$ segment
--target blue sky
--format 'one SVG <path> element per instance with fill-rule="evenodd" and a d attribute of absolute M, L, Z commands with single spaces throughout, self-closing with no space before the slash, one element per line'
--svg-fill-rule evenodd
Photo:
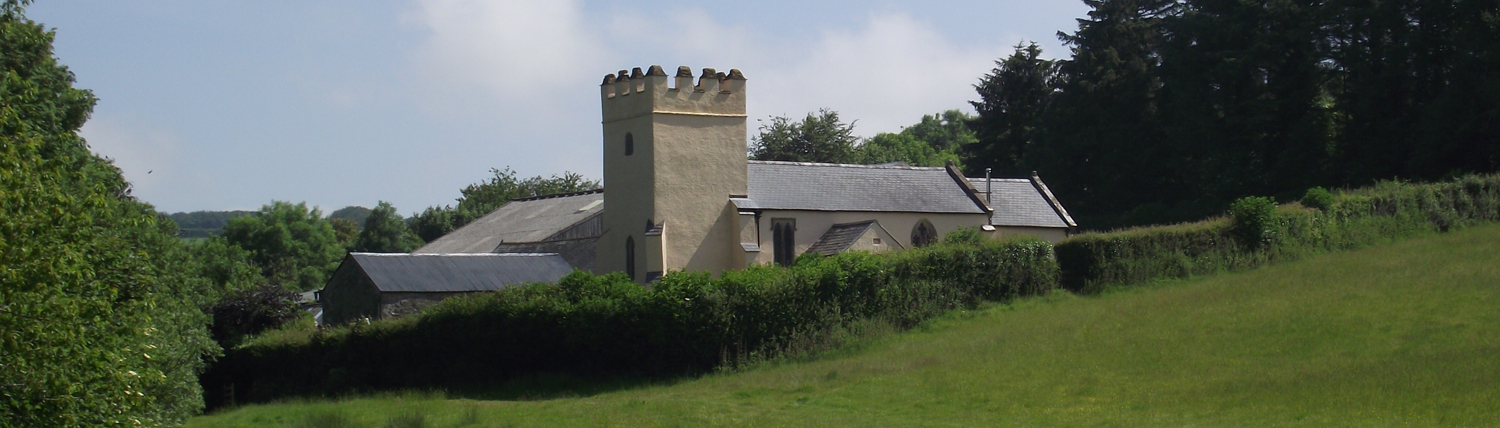
<path fill-rule="evenodd" d="M 896 131 L 928 114 L 951 108 L 969 109 L 973 84 L 1018 42 L 1036 40 L 1050 57 L 1066 56 L 1054 33 L 1073 30 L 1088 10 L 1080 1 L 883 1 L 664 2 L 393 0 L 291 2 L 41 0 L 28 8 L 27 16 L 57 31 L 56 54 L 101 101 L 82 133 L 96 152 L 114 159 L 135 186 L 134 194 L 163 211 L 254 209 L 273 200 L 305 201 L 326 210 L 390 200 L 406 215 L 428 206 L 452 204 L 463 186 L 485 179 L 490 168 L 510 167 L 525 177 L 570 171 L 601 179 L 599 80 L 614 70 L 648 66 L 739 69 L 746 74 L 751 133 L 759 120 L 775 115 L 800 116 L 823 107 L 838 111 L 863 136 Z"/>

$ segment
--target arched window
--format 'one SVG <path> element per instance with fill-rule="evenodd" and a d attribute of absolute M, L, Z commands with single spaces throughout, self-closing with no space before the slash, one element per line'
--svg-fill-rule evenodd
<path fill-rule="evenodd" d="M 791 266 L 795 261 L 795 241 L 796 223 L 794 218 L 773 218 L 772 223 L 773 241 L 772 239 L 774 262 L 783 266 Z"/>
<path fill-rule="evenodd" d="M 633 136 L 630 132 L 625 135 L 625 145 L 624 153 L 627 157 L 633 154 Z"/>
<path fill-rule="evenodd" d="M 627 237 L 625 245 L 626 246 L 625 251 L 626 275 L 632 280 L 636 280 L 635 271 L 635 251 L 633 237 Z"/>
<path fill-rule="evenodd" d="M 936 228 L 926 219 L 920 219 L 913 228 L 911 235 L 911 243 L 913 247 L 921 247 L 935 242 L 937 238 Z"/>

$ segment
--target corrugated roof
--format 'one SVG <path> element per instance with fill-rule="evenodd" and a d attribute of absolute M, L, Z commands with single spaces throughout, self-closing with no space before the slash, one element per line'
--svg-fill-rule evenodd
<path fill-rule="evenodd" d="M 510 285 L 534 282 L 554 282 L 572 272 L 573 268 L 558 254 L 408 254 L 350 253 L 349 255 L 382 292 L 464 292 L 497 290 Z"/>
<path fill-rule="evenodd" d="M 1070 226 L 1033 182 L 1027 179 L 1008 179 L 992 178 L 990 181 L 993 194 L 988 202 L 993 209 L 990 224 L 998 226 L 1045 227 L 1065 228 Z M 982 197 L 987 188 L 984 178 L 969 178 L 970 182 Z"/>
<path fill-rule="evenodd" d="M 558 196 L 514 200 L 488 214 L 417 249 L 414 253 L 489 253 L 502 243 L 535 242 L 543 240 L 602 211 L 604 195 L 602 190 Z"/>
<path fill-rule="evenodd" d="M 765 161 L 749 161 L 748 166 L 748 198 L 757 208 L 766 209 L 832 211 L 962 213 L 985 213 L 984 209 L 973 201 L 968 194 L 944 167 L 883 166 Z M 737 203 L 741 208 L 749 205 Z"/>
<path fill-rule="evenodd" d="M 866 233 L 876 224 L 876 220 L 868 220 L 860 222 L 836 224 L 829 228 L 805 253 L 814 253 L 829 256 L 843 252 L 849 248 L 862 236 Z"/>

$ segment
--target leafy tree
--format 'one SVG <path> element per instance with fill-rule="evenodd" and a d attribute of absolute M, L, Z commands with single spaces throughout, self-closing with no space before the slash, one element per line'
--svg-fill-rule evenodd
<path fill-rule="evenodd" d="M 912 137 L 917 140 L 925 142 L 936 150 L 954 152 L 965 146 L 969 145 L 978 141 L 977 136 L 969 124 L 976 119 L 958 109 L 950 109 L 936 115 L 923 115 L 920 122 L 914 125 L 904 128 L 901 133 Z"/>
<path fill-rule="evenodd" d="M 359 224 L 346 218 L 330 218 L 329 222 L 335 233 L 336 240 L 341 247 L 348 248 L 353 248 L 361 232 Z"/>
<path fill-rule="evenodd" d="M 208 281 L 191 275 L 192 261 L 176 236 L 176 224 L 130 196 L 130 187 L 116 167 L 92 153 L 78 133 L 96 101 L 91 92 L 72 87 L 75 77 L 52 56 L 53 34 L 24 16 L 24 1 L 0 2 L 0 172 L 0 310 L 0 425 L 33 427 L 122 425 L 175 426 L 203 407 L 197 374 L 203 367 L 202 356 L 219 352 L 207 333 L 208 316 L 199 309 L 208 303 Z"/>
<path fill-rule="evenodd" d="M 264 276 L 273 283 L 293 289 L 305 291 L 321 287 L 344 254 L 332 227 L 316 208 L 310 209 L 303 203 L 292 204 L 288 202 L 274 201 L 269 205 L 263 206 L 256 215 L 231 219 L 222 235 L 228 243 L 247 250 L 256 264 L 261 267 Z"/>
<path fill-rule="evenodd" d="M 961 163 L 960 157 L 951 150 L 940 151 L 932 145 L 904 132 L 902 133 L 881 133 L 865 141 L 852 152 L 848 160 L 852 163 L 865 164 L 875 164 L 900 162 L 913 166 L 945 166 L 948 162 Z"/>
<path fill-rule="evenodd" d="M 422 212 L 413 216 L 408 222 L 409 228 L 421 239 L 425 242 L 431 242 L 457 228 L 454 224 L 455 210 L 451 207 L 445 206 L 443 207 L 429 207 Z"/>
<path fill-rule="evenodd" d="M 404 253 L 409 252 L 421 246 L 423 242 L 416 234 L 409 229 L 405 221 L 397 212 L 396 208 L 387 202 L 381 201 L 366 219 L 363 230 L 359 234 L 352 251 L 386 253 Z"/>
<path fill-rule="evenodd" d="M 835 111 L 824 108 L 815 113 L 810 113 L 801 121 L 793 121 L 787 117 L 772 117 L 770 123 L 761 126 L 758 134 L 751 140 L 750 159 L 761 160 L 807 162 L 849 163 L 859 139 L 852 132 L 855 123 L 843 124 Z"/>
<path fill-rule="evenodd" d="M 260 270 L 252 260 L 249 252 L 237 246 L 229 244 L 223 236 L 214 236 L 200 243 L 185 245 L 196 267 L 195 275 L 208 280 L 212 284 L 215 296 L 221 296 L 228 291 L 254 287 L 267 283 Z"/>

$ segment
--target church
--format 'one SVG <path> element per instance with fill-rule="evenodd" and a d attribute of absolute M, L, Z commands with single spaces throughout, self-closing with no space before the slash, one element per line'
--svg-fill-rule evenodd
<path fill-rule="evenodd" d="M 830 255 L 848 251 L 892 252 L 926 245 L 959 228 L 972 228 L 989 237 L 1034 236 L 1056 243 L 1078 228 L 1040 178 L 969 178 L 952 166 L 858 165 L 747 160 L 746 78 L 738 69 L 724 73 L 708 68 L 696 78 L 685 65 L 669 77 L 659 65 L 606 75 L 600 88 L 604 190 L 518 199 L 408 254 L 380 256 L 354 253 L 342 263 L 319 298 L 331 310 L 358 303 L 358 309 L 340 309 L 338 320 L 402 316 L 449 295 L 494 290 L 522 282 L 554 281 L 574 269 L 600 274 L 620 272 L 645 285 L 672 271 L 720 272 L 765 264 L 789 265 L 803 253 Z M 470 257 L 483 254 L 536 257 Z M 463 276 L 445 272 L 462 266 Z M 485 274 L 487 268 L 508 270 Z"/>
<path fill-rule="evenodd" d="M 641 283 L 649 282 L 672 270 L 718 272 L 766 263 L 790 264 L 798 255 L 811 252 L 827 255 L 854 250 L 881 252 L 923 246 L 960 227 L 970 227 L 996 238 L 1025 234 L 1057 242 L 1077 226 L 1039 177 L 1012 179 L 966 178 L 954 167 L 915 167 L 900 165 L 852 165 L 747 160 L 746 78 L 738 69 L 724 73 L 705 68 L 697 78 L 685 65 L 669 77 L 659 65 L 606 75 L 600 88 L 604 191 L 517 200 L 419 249 L 416 253 L 527 252 L 559 253 L 577 268 L 597 273 L 622 272 Z"/>

